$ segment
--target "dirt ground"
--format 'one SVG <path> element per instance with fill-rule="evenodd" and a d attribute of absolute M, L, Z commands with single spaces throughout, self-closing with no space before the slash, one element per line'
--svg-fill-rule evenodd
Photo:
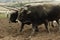
<path fill-rule="evenodd" d="M 20 30 L 20 28 L 21 24 L 15 23 L 13 23 L 9 24 L 7 19 L 0 19 L 0 40 L 60 40 L 60 33 L 58 31 L 58 27 L 53 27 L 55 28 L 49 27 L 50 29 L 50 34 L 46 32 L 45 26 L 43 24 L 39 26 L 39 32 L 34 34 L 30 39 L 25 39 L 30 35 L 32 31 L 31 27 L 32 29 L 31 25 L 25 25 L 23 31 L 23 32 L 18 31 Z"/>

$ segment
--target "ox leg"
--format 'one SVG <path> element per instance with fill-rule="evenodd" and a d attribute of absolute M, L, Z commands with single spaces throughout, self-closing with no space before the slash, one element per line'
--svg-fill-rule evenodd
<path fill-rule="evenodd" d="M 53 21 L 51 21 L 51 25 L 54 29 Z"/>
<path fill-rule="evenodd" d="M 35 32 L 38 32 L 39 30 L 37 26 L 35 26 Z"/>
<path fill-rule="evenodd" d="M 24 23 L 23 24 L 22 22 L 20 31 L 21 33 L 24 27 Z"/>
<path fill-rule="evenodd" d="M 27 38 L 29 39 L 33 38 L 32 37 L 35 33 L 36 32 L 38 31 L 38 28 L 36 24 L 32 24 L 32 31 L 29 37 Z"/>
<path fill-rule="evenodd" d="M 30 36 L 34 35 L 35 31 L 36 31 L 36 27 L 38 27 L 34 24 L 32 24 L 32 32 Z"/>
<path fill-rule="evenodd" d="M 59 24 L 59 20 L 56 20 L 56 21 L 59 27 L 60 22 Z"/>
<path fill-rule="evenodd" d="M 48 33 L 50 33 L 50 31 L 48 27 L 49 27 L 49 24 L 47 19 L 45 22 L 45 27 Z"/>
<path fill-rule="evenodd" d="M 56 20 L 57 24 L 58 22 L 59 31 L 60 33 L 60 20 Z"/>
<path fill-rule="evenodd" d="M 35 31 L 38 32 L 39 32 L 37 25 Z"/>

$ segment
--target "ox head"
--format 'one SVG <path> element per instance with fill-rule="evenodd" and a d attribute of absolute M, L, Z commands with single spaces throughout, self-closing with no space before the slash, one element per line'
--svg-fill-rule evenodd
<path fill-rule="evenodd" d="M 17 21 L 15 20 L 19 19 L 17 20 L 23 23 L 25 23 L 30 22 L 29 15 L 30 11 L 27 10 L 27 6 L 26 8 L 22 8 L 20 9 L 20 13 L 17 12 L 19 11 L 15 11 L 15 12 L 10 14 L 9 20 L 9 24 L 11 22 L 16 23 Z"/>
<path fill-rule="evenodd" d="M 18 16 L 18 11 L 14 11 L 16 12 L 11 13 L 9 19 L 9 23 L 13 22 L 14 23 L 18 22 L 16 20 Z"/>

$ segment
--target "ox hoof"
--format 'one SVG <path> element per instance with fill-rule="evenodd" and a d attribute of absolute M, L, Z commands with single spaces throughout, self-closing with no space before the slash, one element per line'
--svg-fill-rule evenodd
<path fill-rule="evenodd" d="M 53 28 L 56 26 L 52 25 L 52 29 Z"/>
<path fill-rule="evenodd" d="M 47 33 L 50 33 L 50 31 L 47 31 Z"/>
<path fill-rule="evenodd" d="M 19 31 L 22 32 L 22 30 Z"/>
<path fill-rule="evenodd" d="M 26 37 L 25 40 L 31 40 L 32 37 L 30 35 L 27 39 Z"/>
<path fill-rule="evenodd" d="M 35 29 L 35 32 L 39 32 L 38 28 L 36 31 Z"/>

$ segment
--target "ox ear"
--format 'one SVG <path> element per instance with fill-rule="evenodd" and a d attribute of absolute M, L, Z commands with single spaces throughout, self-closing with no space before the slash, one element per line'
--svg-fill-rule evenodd
<path fill-rule="evenodd" d="M 27 14 L 30 14 L 31 12 L 32 11 L 28 11 Z"/>

